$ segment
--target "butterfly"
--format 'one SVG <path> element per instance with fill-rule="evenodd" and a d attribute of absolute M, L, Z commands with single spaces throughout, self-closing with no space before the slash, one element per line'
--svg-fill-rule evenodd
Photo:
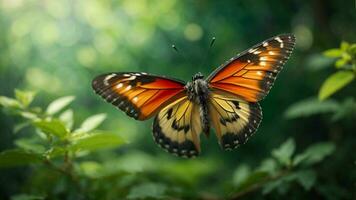
<path fill-rule="evenodd" d="M 192 77 L 192 81 L 186 83 L 180 80 L 139 72 L 119 72 L 100 75 L 93 79 L 92 84 L 94 91 L 108 102 L 125 112 L 129 116 L 137 120 L 144 120 L 154 117 L 152 129 L 154 141 L 168 152 L 183 157 L 195 157 L 201 152 L 200 143 L 200 134 L 204 133 L 208 137 L 211 127 L 214 129 L 220 145 L 225 150 L 231 150 L 246 142 L 251 135 L 255 133 L 262 119 L 262 112 L 259 103 L 268 93 L 281 69 L 290 56 L 295 44 L 295 37 L 291 34 L 282 34 L 268 39 L 233 57 L 219 67 L 205 79 L 202 74 L 198 73 Z"/>

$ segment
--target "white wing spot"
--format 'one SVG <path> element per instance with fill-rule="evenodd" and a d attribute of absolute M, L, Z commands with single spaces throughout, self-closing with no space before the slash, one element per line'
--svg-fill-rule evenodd
<path fill-rule="evenodd" d="M 119 83 L 116 87 L 118 89 L 120 89 L 123 85 L 123 83 Z"/>
<path fill-rule="evenodd" d="M 257 55 L 258 54 L 262 52 L 260 51 L 254 51 L 253 54 Z"/>
<path fill-rule="evenodd" d="M 251 63 L 251 60 L 247 60 L 248 63 Z"/>
<path fill-rule="evenodd" d="M 266 66 L 267 65 L 266 62 L 260 62 L 259 64 L 262 66 Z"/>
<path fill-rule="evenodd" d="M 263 57 L 265 56 L 261 57 L 260 56 L 260 61 L 267 61 L 267 57 Z"/>
<path fill-rule="evenodd" d="M 272 51 L 267 52 L 270 54 L 268 55 L 277 55 Z"/>
<path fill-rule="evenodd" d="M 248 51 L 249 53 L 253 53 L 256 49 L 249 49 Z"/>
<path fill-rule="evenodd" d="M 132 75 L 129 74 L 123 74 L 123 76 L 128 77 Z"/>
<path fill-rule="evenodd" d="M 137 77 L 133 75 L 133 76 L 130 77 L 125 80 L 133 80 Z"/>
<path fill-rule="evenodd" d="M 112 78 L 116 76 L 116 74 L 111 74 L 107 76 L 106 76 L 104 80 L 104 85 L 109 85 L 108 81 Z"/>
<path fill-rule="evenodd" d="M 256 71 L 257 75 L 260 75 L 261 77 L 262 73 L 261 71 L 257 71 L 257 73 Z"/>
<path fill-rule="evenodd" d="M 263 47 L 264 47 L 268 46 L 268 42 L 263 42 Z"/>
<path fill-rule="evenodd" d="M 139 101 L 138 100 L 138 97 L 134 97 L 133 100 L 135 102 Z"/>
<path fill-rule="evenodd" d="M 283 40 L 279 37 L 277 37 L 274 39 L 280 43 L 280 48 L 283 48 L 284 46 Z"/>
<path fill-rule="evenodd" d="M 279 37 L 275 37 L 275 40 L 279 42 L 279 43 L 283 43 L 283 40 Z"/>
<path fill-rule="evenodd" d="M 132 86 L 130 85 L 129 85 L 125 88 L 125 92 L 126 91 L 130 90 Z"/>

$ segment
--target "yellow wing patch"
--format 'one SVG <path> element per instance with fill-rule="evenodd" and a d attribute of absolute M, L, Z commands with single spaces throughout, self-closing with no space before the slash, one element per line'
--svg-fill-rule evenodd
<path fill-rule="evenodd" d="M 262 114 L 261 109 L 258 103 L 253 103 L 245 101 L 242 99 L 235 96 L 223 95 L 212 92 L 209 104 L 210 118 L 221 146 L 223 148 L 227 150 L 235 148 L 240 144 L 244 144 L 247 140 L 257 129 L 262 119 Z"/>
<path fill-rule="evenodd" d="M 186 96 L 177 100 L 166 107 L 160 111 L 154 120 L 153 127 L 153 135 L 155 142 L 170 153 L 180 156 L 185 157 L 192 157 L 197 156 L 200 152 L 200 135 L 202 128 L 199 113 L 199 107 L 193 102 L 188 100 Z"/>

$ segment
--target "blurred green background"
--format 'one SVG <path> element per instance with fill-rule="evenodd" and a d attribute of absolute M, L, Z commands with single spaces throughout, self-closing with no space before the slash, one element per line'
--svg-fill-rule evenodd
<path fill-rule="evenodd" d="M 322 52 L 331 48 L 338 48 L 341 41 L 356 42 L 356 10 L 354 1 L 313 0 L 293 1 L 264 0 L 258 1 L 221 1 L 205 0 L 189 1 L 167 0 L 100 0 L 0 0 L 0 95 L 12 97 L 15 88 L 38 92 L 33 104 L 43 108 L 50 102 L 62 96 L 72 95 L 76 97 L 72 104 L 76 127 L 88 116 L 99 113 L 107 113 L 107 118 L 100 128 L 116 134 L 130 143 L 114 148 L 97 151 L 79 157 L 74 164 L 85 168 L 79 183 L 83 191 L 73 189 L 70 180 L 64 179 L 42 166 L 27 166 L 0 169 L 0 198 L 93 199 L 151 198 L 156 199 L 208 199 L 235 198 L 235 187 L 251 170 L 256 168 L 267 158 L 271 157 L 271 152 L 291 137 L 296 145 L 296 152 L 303 152 L 307 147 L 324 141 L 335 146 L 333 153 L 320 163 L 309 167 L 315 177 L 310 188 L 306 189 L 294 182 L 290 183 L 287 189 L 281 189 L 287 184 L 275 183 L 278 189 L 261 193 L 260 188 L 265 187 L 266 180 L 242 196 L 252 199 L 270 198 L 275 199 L 288 197 L 326 199 L 351 199 L 355 193 L 355 115 L 349 115 L 333 120 L 329 106 L 307 116 L 288 117 L 288 107 L 305 99 L 316 98 L 320 87 L 326 78 L 336 70 L 333 66 L 334 59 L 323 56 Z M 291 57 L 280 74 L 267 98 L 261 102 L 264 118 L 258 132 L 246 144 L 233 151 L 224 152 L 219 146 L 214 135 L 209 138 L 202 138 L 202 153 L 199 158 L 188 160 L 171 156 L 159 148 L 152 139 L 150 128 L 152 120 L 143 122 L 135 121 L 102 100 L 92 92 L 91 81 L 96 75 L 107 72 L 140 71 L 179 78 L 186 81 L 190 80 L 192 75 L 200 71 L 206 76 L 227 59 L 259 42 L 281 33 L 294 33 L 297 39 L 296 47 Z M 29 137 L 35 130 L 28 128 L 15 135 L 12 128 L 22 120 L 0 112 L 1 137 L 0 150 L 15 148 L 14 139 Z M 355 84 L 351 83 L 331 97 L 334 103 L 348 100 L 354 107 Z M 99 173 L 99 168 L 116 172 L 105 178 L 91 177 L 88 173 Z M 200 66 L 206 54 L 212 36 L 217 38 L 204 66 Z M 172 50 L 171 44 L 176 44 L 180 54 Z M 307 113 L 314 108 L 313 103 Z"/>

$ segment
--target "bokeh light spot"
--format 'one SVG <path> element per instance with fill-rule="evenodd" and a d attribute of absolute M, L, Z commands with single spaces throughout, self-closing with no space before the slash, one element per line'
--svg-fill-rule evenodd
<path fill-rule="evenodd" d="M 97 55 L 94 49 L 90 47 L 83 47 L 85 48 L 81 48 L 77 53 L 77 59 L 79 63 L 86 67 L 91 67 L 95 64 L 97 56 Z"/>
<path fill-rule="evenodd" d="M 296 48 L 303 50 L 307 50 L 308 49 L 312 46 L 313 42 L 313 35 L 311 29 L 307 26 L 303 24 L 296 25 L 293 31 L 297 39 L 296 46 Z"/>
<path fill-rule="evenodd" d="M 200 39 L 201 39 L 202 35 L 203 35 L 203 31 L 201 27 L 199 25 L 195 24 L 191 23 L 193 24 L 188 24 L 185 29 L 184 32 L 185 37 L 189 40 L 192 41 L 196 41 Z"/>

